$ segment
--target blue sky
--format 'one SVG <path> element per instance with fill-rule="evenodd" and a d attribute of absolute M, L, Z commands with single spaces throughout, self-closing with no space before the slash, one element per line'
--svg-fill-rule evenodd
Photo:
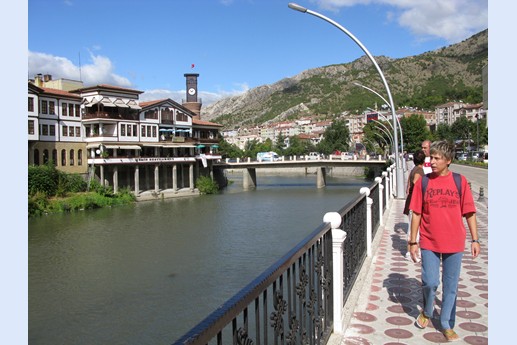
<path fill-rule="evenodd" d="M 185 73 L 199 73 L 198 88 L 205 105 L 223 97 L 241 93 L 249 89 L 291 77 L 308 69 L 334 64 L 350 62 L 364 55 L 363 51 L 339 29 L 316 17 L 288 9 L 289 1 L 269 0 L 150 0 L 146 1 L 116 0 L 28 0 L 28 78 L 33 78 L 36 73 L 50 74 L 55 78 L 82 79 L 85 85 L 111 84 L 145 91 L 140 100 L 171 98 L 178 101 L 185 97 Z M 416 55 L 464 40 L 488 27 L 488 0 L 299 0 L 298 4 L 325 15 L 343 26 L 359 39 L 374 56 L 383 55 L 394 58 Z"/>

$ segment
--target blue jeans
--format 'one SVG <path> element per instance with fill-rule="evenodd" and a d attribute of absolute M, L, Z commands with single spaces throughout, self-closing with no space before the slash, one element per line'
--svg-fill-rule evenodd
<path fill-rule="evenodd" d="M 440 322 L 442 329 L 453 329 L 455 324 L 457 292 L 463 252 L 445 254 L 439 253 L 424 249 L 421 249 L 422 265 L 422 287 L 424 306 L 423 311 L 426 317 L 432 317 L 436 291 L 440 283 L 440 262 L 442 262 L 442 303 L 440 317 Z"/>

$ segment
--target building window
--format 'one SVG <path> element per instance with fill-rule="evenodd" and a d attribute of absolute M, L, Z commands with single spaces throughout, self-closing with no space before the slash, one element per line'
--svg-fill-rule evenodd
<path fill-rule="evenodd" d="M 63 116 L 67 116 L 68 114 L 68 104 L 66 103 L 62 103 L 62 114 Z"/>
<path fill-rule="evenodd" d="M 28 111 L 30 112 L 34 112 L 34 98 L 32 97 L 28 97 Z"/>
<path fill-rule="evenodd" d="M 76 117 L 80 117 L 80 106 L 81 105 L 77 104 L 75 106 L 75 115 Z"/>
<path fill-rule="evenodd" d="M 126 125 L 124 124 L 122 124 L 120 128 L 121 132 L 121 136 L 125 136 L 126 134 L 125 135 L 126 131 Z"/>
<path fill-rule="evenodd" d="M 137 129 L 137 125 L 133 125 L 133 132 L 135 137 L 139 136 L 138 135 Z"/>
<path fill-rule="evenodd" d="M 54 149 L 52 152 L 52 162 L 54 166 L 57 166 L 57 149 Z"/>
<path fill-rule="evenodd" d="M 152 128 L 153 135 L 152 135 L 153 137 L 157 137 L 157 128 L 158 127 L 154 126 Z"/>
<path fill-rule="evenodd" d="M 34 151 L 34 165 L 39 165 L 39 151 L 40 150 L 36 149 Z"/>
<path fill-rule="evenodd" d="M 50 101 L 49 104 L 49 114 L 55 115 L 55 103 L 54 101 Z"/>
<path fill-rule="evenodd" d="M 75 128 L 75 136 L 77 137 L 81 137 L 81 134 L 80 129 L 82 129 L 78 126 L 76 127 Z"/>
<path fill-rule="evenodd" d="M 41 135 L 46 136 L 48 136 L 48 125 L 44 124 L 42 124 L 40 128 Z"/>
<path fill-rule="evenodd" d="M 63 124 L 62 131 L 62 136 L 66 137 L 67 135 L 68 137 L 68 127 L 64 125 Z"/>
<path fill-rule="evenodd" d="M 70 166 L 73 166 L 74 164 L 74 151 L 72 148 L 69 153 L 69 160 Z"/>
<path fill-rule="evenodd" d="M 69 131 L 69 136 L 72 137 L 74 136 L 74 127 L 72 126 L 70 126 L 68 127 Z"/>
<path fill-rule="evenodd" d="M 82 149 L 80 149 L 79 148 L 77 157 L 78 165 L 81 166 L 82 164 L 82 159 L 83 161 L 82 157 L 83 153 Z"/>
<path fill-rule="evenodd" d="M 55 127 L 55 125 L 49 125 L 49 135 L 52 136 L 56 136 Z"/>
<path fill-rule="evenodd" d="M 41 101 L 41 113 L 43 114 L 47 114 L 48 112 L 48 105 L 47 101 Z"/>
<path fill-rule="evenodd" d="M 179 112 L 178 112 L 176 116 L 176 120 L 178 121 L 187 122 L 188 120 L 188 116 L 183 113 Z"/>
<path fill-rule="evenodd" d="M 61 152 L 61 166 L 66 166 L 66 151 L 64 148 Z"/>
<path fill-rule="evenodd" d="M 48 162 L 49 156 L 48 151 L 46 148 L 43 152 L 43 164 L 47 164 Z"/>
<path fill-rule="evenodd" d="M 28 120 L 28 134 L 30 135 L 34 135 L 35 133 L 35 121 L 33 120 Z"/>
<path fill-rule="evenodd" d="M 74 116 L 74 106 L 73 104 L 69 104 L 68 107 L 68 112 L 69 116 Z"/>
<path fill-rule="evenodd" d="M 141 136 L 144 137 L 146 136 L 146 131 L 145 133 L 146 128 L 147 127 L 142 125 L 141 128 Z"/>
<path fill-rule="evenodd" d="M 147 137 L 151 137 L 151 126 L 147 126 Z"/>

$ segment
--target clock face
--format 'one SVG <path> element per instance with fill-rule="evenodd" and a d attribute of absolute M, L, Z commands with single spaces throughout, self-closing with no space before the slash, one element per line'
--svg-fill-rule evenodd
<path fill-rule="evenodd" d="M 188 92 L 190 95 L 194 95 L 196 92 L 197 91 L 193 88 L 190 88 L 188 91 Z"/>

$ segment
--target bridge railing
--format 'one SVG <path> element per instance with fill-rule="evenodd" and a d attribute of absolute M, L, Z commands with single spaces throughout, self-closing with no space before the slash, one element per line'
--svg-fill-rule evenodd
<path fill-rule="evenodd" d="M 357 197 L 344 206 L 337 212 L 329 212 L 325 216 L 322 224 L 290 251 L 173 344 L 216 344 L 221 345 L 236 344 L 326 344 L 332 333 L 341 333 L 343 324 L 343 307 L 348 298 L 366 257 L 371 254 L 372 227 L 376 229 L 380 224 L 385 208 L 381 206 L 371 207 L 375 203 L 379 203 L 383 199 L 385 183 L 389 183 L 388 178 L 384 175 L 376 179 L 370 187 L 363 187 Z"/>

